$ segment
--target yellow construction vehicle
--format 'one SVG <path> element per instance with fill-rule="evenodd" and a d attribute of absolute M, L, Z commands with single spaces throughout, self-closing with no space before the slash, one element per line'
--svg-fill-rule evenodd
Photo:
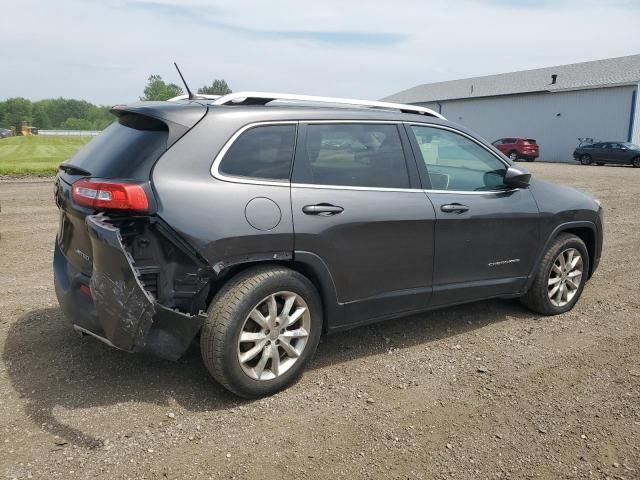
<path fill-rule="evenodd" d="M 36 135 L 38 134 L 38 130 L 37 128 L 30 125 L 28 121 L 23 121 L 19 130 L 16 135 L 29 136 Z"/>

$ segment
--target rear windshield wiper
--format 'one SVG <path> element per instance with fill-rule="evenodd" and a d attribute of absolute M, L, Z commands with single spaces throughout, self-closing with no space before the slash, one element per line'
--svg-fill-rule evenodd
<path fill-rule="evenodd" d="M 86 170 L 70 164 L 62 163 L 64 164 L 60 164 L 58 168 L 68 174 L 73 175 L 78 175 L 89 176 L 92 174 Z"/>

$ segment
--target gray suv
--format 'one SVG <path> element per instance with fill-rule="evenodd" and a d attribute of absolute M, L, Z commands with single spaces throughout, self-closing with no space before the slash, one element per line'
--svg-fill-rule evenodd
<path fill-rule="evenodd" d="M 76 330 L 127 352 L 148 351 L 169 359 L 178 359 L 194 341 L 199 341 L 204 362 L 216 381 L 242 397 L 258 397 L 279 391 L 298 379 L 316 351 L 321 334 L 452 305 L 492 298 L 520 298 L 525 306 L 545 316 L 570 311 L 599 263 L 603 238 L 600 202 L 574 189 L 533 179 L 488 143 L 429 109 L 408 105 L 292 95 L 247 92 L 230 94 L 216 99 L 194 98 L 172 102 L 145 102 L 113 107 L 117 121 L 59 169 L 54 194 L 61 215 L 53 262 L 56 292 L 62 309 Z"/>

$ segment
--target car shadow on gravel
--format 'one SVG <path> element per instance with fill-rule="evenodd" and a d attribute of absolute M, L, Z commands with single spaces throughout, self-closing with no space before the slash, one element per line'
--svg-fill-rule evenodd
<path fill-rule="evenodd" d="M 322 340 L 311 368 L 320 368 L 352 360 L 357 358 L 386 353 L 392 348 L 400 350 L 418 345 L 428 346 L 434 342 L 466 333 L 494 323 L 512 319 L 521 320 L 531 320 L 536 315 L 522 307 L 518 301 L 497 299 L 478 302 L 436 310 L 361 327 L 325 336 Z"/>
<path fill-rule="evenodd" d="M 212 379 L 201 361 L 198 349 L 193 347 L 179 362 L 171 362 L 146 355 L 132 355 L 109 347 L 89 337 L 80 338 L 70 327 L 58 307 L 29 312 L 18 319 L 9 329 L 2 357 L 12 384 L 25 403 L 25 413 L 36 425 L 69 443 L 86 448 L 96 448 L 103 441 L 59 420 L 53 411 L 57 408 L 72 410 L 121 404 L 127 402 L 146 403 L 169 407 L 176 403 L 186 410 L 198 412 L 233 408 L 248 402 L 229 393 Z M 324 337 L 310 369 L 316 369 L 386 352 L 391 348 L 401 349 L 432 342 L 512 318 L 531 318 L 531 314 L 512 301 L 494 300 L 446 309 L 363 327 Z"/>
<path fill-rule="evenodd" d="M 113 405 L 131 402 L 147 403 L 176 408 L 175 404 L 192 411 L 203 411 L 230 408 L 242 404 L 242 401 L 211 380 L 196 350 L 192 348 L 179 362 L 171 362 L 147 355 L 134 355 L 111 348 L 90 337 L 80 337 L 71 327 L 59 308 L 50 308 L 30 312 L 19 318 L 9 329 L 3 352 L 3 359 L 12 385 L 25 401 L 25 412 L 32 421 L 42 429 L 60 437 L 66 442 L 88 448 L 100 446 L 102 441 L 62 422 L 54 412 L 56 408 L 71 410 Z"/>

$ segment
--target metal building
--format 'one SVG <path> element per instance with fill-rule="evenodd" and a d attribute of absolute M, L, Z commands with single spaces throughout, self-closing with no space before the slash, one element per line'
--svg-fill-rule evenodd
<path fill-rule="evenodd" d="M 440 112 L 449 120 L 468 127 L 490 141 L 507 137 L 535 138 L 540 147 L 542 161 L 572 161 L 572 153 L 580 138 L 591 138 L 595 141 L 602 140 L 640 142 L 640 101 L 638 93 L 640 85 L 640 55 L 628 56 L 524 71 L 420 85 L 386 97 L 384 101 L 422 105 Z"/>

